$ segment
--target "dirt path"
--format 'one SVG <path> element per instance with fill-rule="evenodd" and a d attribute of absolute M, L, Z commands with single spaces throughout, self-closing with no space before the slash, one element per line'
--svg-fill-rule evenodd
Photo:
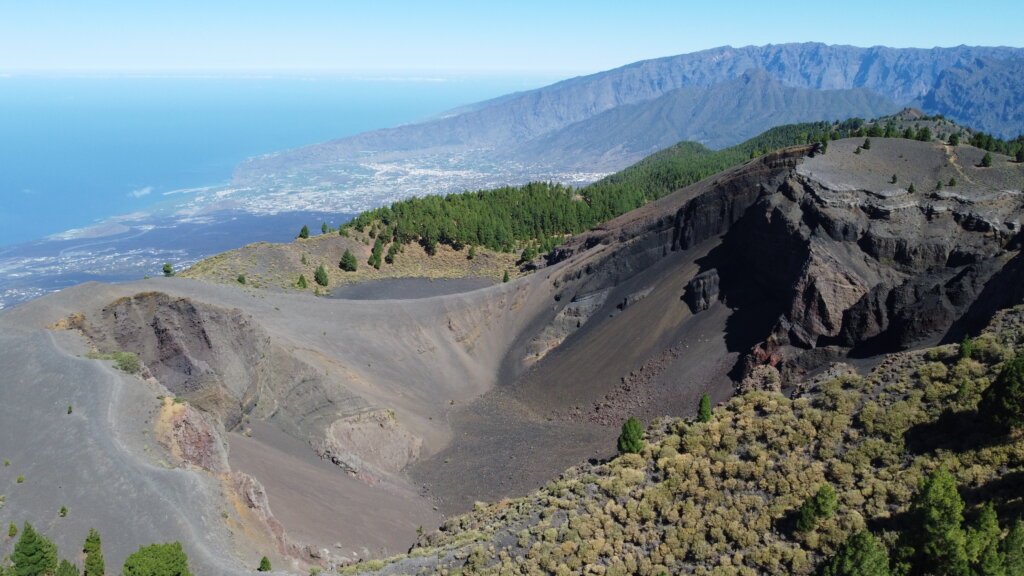
<path fill-rule="evenodd" d="M 965 171 L 960 163 L 955 147 L 947 144 L 943 146 L 947 160 L 955 169 L 960 176 L 962 181 L 973 184 L 973 181 Z"/>

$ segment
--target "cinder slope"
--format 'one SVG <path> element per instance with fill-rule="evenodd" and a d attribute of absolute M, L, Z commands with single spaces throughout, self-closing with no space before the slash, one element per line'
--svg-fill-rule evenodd
<path fill-rule="evenodd" d="M 179 539 L 183 544 L 197 573 L 244 574 L 243 565 L 259 558 L 258 542 L 234 530 L 237 520 L 225 505 L 220 477 L 171 467 L 152 436 L 152 419 L 158 405 L 153 389 L 132 376 L 113 371 L 100 361 L 79 357 L 88 350 L 75 334 L 39 329 L 59 311 L 69 311 L 78 306 L 71 294 L 62 294 L 15 308 L 0 318 L 0 362 L 4 372 L 0 389 L 0 456 L 11 464 L 0 469 L 0 493 L 6 496 L 0 519 L 19 524 L 26 520 L 55 541 L 63 556 L 74 558 L 91 526 L 101 531 L 108 570 L 116 572 L 126 556 L 145 544 Z M 14 541 L 6 539 L 0 546 L 5 556 L 11 552 Z M 67 517 L 59 517 L 60 506 L 67 506 Z"/>

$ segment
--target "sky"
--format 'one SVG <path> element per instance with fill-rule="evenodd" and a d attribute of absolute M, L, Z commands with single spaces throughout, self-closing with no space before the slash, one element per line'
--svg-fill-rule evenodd
<path fill-rule="evenodd" d="M 957 1 L 789 0 L 785 2 L 710 0 L 557 1 L 407 0 L 0 0 L 0 73 L 45 72 L 328 72 L 460 73 L 511 74 L 536 73 L 569 75 L 592 73 L 645 59 L 691 52 L 724 45 L 741 46 L 813 41 L 861 46 L 924 47 L 966 45 L 1023 46 L 1021 3 L 1000 0 L 971 3 Z"/>

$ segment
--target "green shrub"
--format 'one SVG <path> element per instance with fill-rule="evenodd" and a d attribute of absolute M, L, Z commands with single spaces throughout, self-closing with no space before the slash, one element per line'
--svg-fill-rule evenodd
<path fill-rule="evenodd" d="M 636 418 L 631 417 L 623 424 L 621 433 L 618 439 L 618 448 L 621 453 L 637 453 L 643 448 L 643 426 Z"/>
<path fill-rule="evenodd" d="M 174 543 L 156 544 L 140 547 L 138 551 L 132 554 L 125 559 L 122 571 L 122 576 L 191 576 L 188 566 L 188 559 L 179 541 Z"/>

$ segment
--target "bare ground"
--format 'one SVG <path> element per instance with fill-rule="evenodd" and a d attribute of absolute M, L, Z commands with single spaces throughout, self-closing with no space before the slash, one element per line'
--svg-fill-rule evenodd
<path fill-rule="evenodd" d="M 229 460 L 233 469 L 245 471 L 258 479 L 266 488 L 269 501 L 275 516 L 287 529 L 292 538 L 330 551 L 332 556 L 343 562 L 405 552 L 415 541 L 417 528 L 438 526 L 442 516 L 431 508 L 430 503 L 408 487 L 389 486 L 386 491 L 367 484 L 347 474 L 332 464 L 316 457 L 305 443 L 285 434 L 266 423 L 254 423 L 252 438 L 234 432 L 227 437 L 231 447 Z"/>

